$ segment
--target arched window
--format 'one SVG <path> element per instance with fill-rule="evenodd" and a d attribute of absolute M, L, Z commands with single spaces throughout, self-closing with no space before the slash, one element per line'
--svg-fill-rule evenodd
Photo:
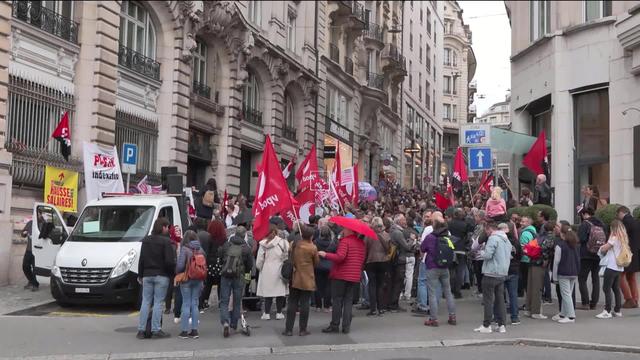
<path fill-rule="evenodd" d="M 243 114 L 245 119 L 254 124 L 258 125 L 262 125 L 262 113 L 260 110 L 260 90 L 259 83 L 256 76 L 250 69 L 248 72 L 248 78 L 245 86 L 243 90 Z"/>
<path fill-rule="evenodd" d="M 294 125 L 293 118 L 294 108 L 293 103 L 290 96 L 286 92 L 285 94 L 285 99 L 284 120 L 284 126 L 291 127 L 291 129 Z"/>
<path fill-rule="evenodd" d="M 154 27 L 148 12 L 141 4 L 131 1 L 123 1 L 120 16 L 120 44 L 149 58 L 155 59 L 156 55 L 156 35 Z"/>

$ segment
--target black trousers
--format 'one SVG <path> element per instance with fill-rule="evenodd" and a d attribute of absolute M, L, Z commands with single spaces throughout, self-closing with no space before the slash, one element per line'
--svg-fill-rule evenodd
<path fill-rule="evenodd" d="M 466 255 L 462 254 L 456 254 L 456 263 L 450 270 L 450 281 L 452 292 L 455 296 L 460 297 L 461 295 L 461 289 L 464 282 L 464 272 L 467 265 L 466 259 Z"/>
<path fill-rule="evenodd" d="M 523 297 L 526 289 L 527 289 L 528 281 L 529 263 L 520 263 L 520 275 L 518 283 L 518 297 Z"/>
<path fill-rule="evenodd" d="M 391 278 L 391 297 L 389 301 L 388 305 L 390 309 L 395 309 L 399 308 L 399 299 L 400 295 L 404 289 L 404 282 L 405 276 L 406 264 L 398 264 L 392 265 Z"/>
<path fill-rule="evenodd" d="M 483 260 L 473 260 L 472 265 L 473 263 L 473 272 L 474 272 L 477 284 L 477 288 L 479 293 L 482 293 L 482 282 L 483 276 L 482 272 Z"/>
<path fill-rule="evenodd" d="M 212 276 L 208 275 L 205 281 L 199 302 L 199 308 L 202 309 L 204 308 L 204 304 L 209 302 L 210 297 L 212 288 L 213 285 L 217 285 L 217 294 L 220 299 L 220 279 Z"/>
<path fill-rule="evenodd" d="M 612 307 L 612 292 L 615 298 L 615 305 L 613 308 L 613 312 L 620 312 L 622 304 L 621 301 L 620 278 L 622 273 L 611 269 L 607 268 L 604 273 L 603 290 L 605 297 L 605 310 L 611 313 Z"/>
<path fill-rule="evenodd" d="M 275 297 L 276 301 L 276 312 L 278 313 L 282 313 L 282 311 L 285 305 L 285 296 L 281 296 L 279 297 Z M 264 313 L 269 314 L 271 310 L 274 297 L 265 297 L 264 300 Z"/>
<path fill-rule="evenodd" d="M 581 259 L 581 265 L 580 272 L 578 277 L 579 289 L 581 297 L 581 302 L 584 306 L 588 305 L 593 308 L 598 304 L 600 292 L 599 263 L 599 259 Z M 590 298 L 587 284 L 587 279 L 590 273 L 591 275 L 592 287 L 591 296 Z"/>
<path fill-rule="evenodd" d="M 31 251 L 27 250 L 23 256 L 23 260 L 22 267 L 24 274 L 28 281 L 28 283 L 34 287 L 40 287 L 36 277 L 35 272 L 35 257 Z"/>
<path fill-rule="evenodd" d="M 384 291 L 383 285 L 386 272 L 388 266 L 386 262 L 375 262 L 373 263 L 366 264 L 365 268 L 369 281 L 368 287 L 370 311 L 377 311 L 381 310 L 385 307 L 383 303 Z"/>
<path fill-rule="evenodd" d="M 310 300 L 313 293 L 313 291 L 302 290 L 294 288 L 290 288 L 289 301 L 287 309 L 286 322 L 286 331 L 292 331 L 296 317 L 296 313 L 299 309 L 300 314 L 299 327 L 300 332 L 306 331 L 309 317 Z"/>
<path fill-rule="evenodd" d="M 316 308 L 323 308 L 327 309 L 331 307 L 332 304 L 331 299 L 331 287 L 329 279 L 329 271 L 321 270 L 316 269 L 315 273 L 316 285 L 317 289 L 314 294 L 315 298 L 315 304 Z"/>
<path fill-rule="evenodd" d="M 332 280 L 331 283 L 332 301 L 333 305 L 332 310 L 332 318 L 330 326 L 337 329 L 340 325 L 342 323 L 343 330 L 349 330 L 351 325 L 354 288 L 359 286 L 360 284 L 356 282 L 350 282 L 342 280 Z"/>

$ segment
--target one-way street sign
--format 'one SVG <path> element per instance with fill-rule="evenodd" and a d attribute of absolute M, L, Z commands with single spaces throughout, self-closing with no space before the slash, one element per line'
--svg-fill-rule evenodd
<path fill-rule="evenodd" d="M 491 148 L 469 148 L 469 171 L 480 171 L 491 170 L 492 166 L 492 157 Z"/>

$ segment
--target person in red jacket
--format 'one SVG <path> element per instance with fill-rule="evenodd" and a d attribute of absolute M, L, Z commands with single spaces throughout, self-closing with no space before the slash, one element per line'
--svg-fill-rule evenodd
<path fill-rule="evenodd" d="M 331 280 L 332 304 L 332 319 L 330 325 L 321 331 L 324 333 L 337 333 L 342 319 L 342 333 L 349 334 L 352 316 L 352 306 L 354 293 L 354 289 L 360 285 L 360 278 L 366 254 L 366 246 L 364 241 L 358 237 L 356 233 L 348 229 L 342 229 L 342 236 L 335 254 L 320 251 L 319 256 L 325 258 L 333 263 L 329 276 Z"/>

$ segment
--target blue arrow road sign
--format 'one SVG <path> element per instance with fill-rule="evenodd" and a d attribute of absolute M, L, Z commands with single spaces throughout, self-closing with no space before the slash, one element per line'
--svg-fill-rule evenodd
<path fill-rule="evenodd" d="M 122 150 L 122 173 L 131 173 L 135 174 L 137 170 L 136 166 L 137 164 L 137 158 L 138 148 L 136 144 L 124 143 Z"/>
<path fill-rule="evenodd" d="M 480 171 L 491 170 L 492 166 L 492 157 L 491 148 L 469 148 L 469 171 Z"/>

